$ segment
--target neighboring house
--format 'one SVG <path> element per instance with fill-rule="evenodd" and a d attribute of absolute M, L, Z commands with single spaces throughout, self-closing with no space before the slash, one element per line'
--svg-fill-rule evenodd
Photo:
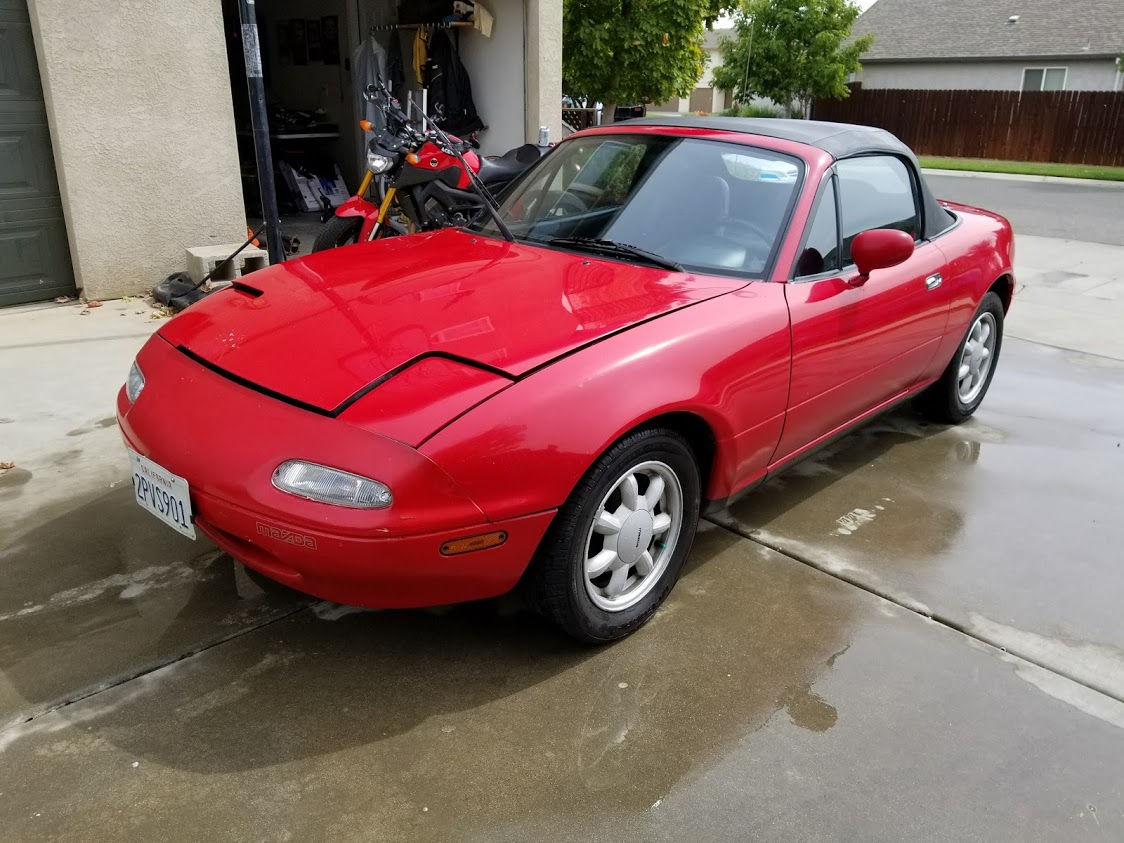
<path fill-rule="evenodd" d="M 873 47 L 862 57 L 863 70 L 853 78 L 865 88 L 926 89 L 1113 91 L 1124 89 L 1124 74 L 1118 59 L 1124 52 L 1124 0 L 878 0 L 856 21 L 853 36 L 874 35 Z"/>
<path fill-rule="evenodd" d="M 723 62 L 718 44 L 721 37 L 732 34 L 732 29 L 706 31 L 704 46 L 708 59 L 703 75 L 689 98 L 674 99 L 662 104 L 650 106 L 648 110 L 649 114 L 692 114 L 701 111 L 711 114 L 716 114 L 730 107 L 733 101 L 733 93 L 720 90 L 713 86 L 713 70 Z"/>
<path fill-rule="evenodd" d="M 90 299 L 145 292 L 170 273 L 185 269 L 185 248 L 242 242 L 247 228 L 242 179 L 254 176 L 253 145 L 237 120 L 238 102 L 247 100 L 236 0 L 184 0 L 132 3 L 109 0 L 0 0 L 0 307 L 81 292 Z M 395 0 L 256 0 L 268 99 L 292 109 L 323 109 L 339 133 L 289 134 L 289 138 L 326 139 L 328 154 L 347 168 L 361 139 L 352 89 L 351 56 L 374 25 L 396 22 L 398 11 L 428 9 L 436 21 L 452 1 L 425 4 Z M 489 127 L 481 136 L 485 152 L 500 152 L 538 136 L 538 126 L 549 126 L 552 139 L 560 136 L 562 0 L 481 0 L 494 20 L 488 37 L 470 27 L 456 30 L 478 110 Z M 395 32 L 411 48 L 414 31 Z M 413 76 L 412 52 L 405 53 L 406 72 Z"/>

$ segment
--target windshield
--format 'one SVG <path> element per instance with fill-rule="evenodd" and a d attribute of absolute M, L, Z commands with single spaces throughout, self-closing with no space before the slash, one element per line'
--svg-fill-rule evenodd
<path fill-rule="evenodd" d="M 792 202 L 802 169 L 799 160 L 776 152 L 738 144 L 661 135 L 614 135 L 584 137 L 564 142 L 507 193 L 499 212 L 517 240 L 582 250 L 582 240 L 609 241 L 638 249 L 693 271 L 746 274 L 759 277 L 766 271 Z M 494 222 L 486 216 L 476 219 L 473 230 L 499 235 Z"/>

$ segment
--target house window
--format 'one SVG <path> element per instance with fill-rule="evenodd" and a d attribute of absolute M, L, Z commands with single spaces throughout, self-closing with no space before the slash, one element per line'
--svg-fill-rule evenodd
<path fill-rule="evenodd" d="M 1027 91 L 1064 91 L 1067 74 L 1067 68 L 1063 67 L 1053 68 L 1024 68 L 1022 90 Z"/>

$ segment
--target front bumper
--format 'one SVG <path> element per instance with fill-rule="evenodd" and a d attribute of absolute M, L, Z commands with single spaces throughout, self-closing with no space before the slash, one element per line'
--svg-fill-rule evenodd
<path fill-rule="evenodd" d="M 118 419 L 126 445 L 189 481 L 197 527 L 225 551 L 252 568 L 297 590 L 345 604 L 390 608 L 437 605 L 491 597 L 511 590 L 527 566 L 555 513 L 547 512 L 491 523 L 445 472 L 413 448 L 334 419 L 303 410 L 241 386 L 193 361 L 157 335 L 137 355 L 147 383 L 133 406 L 121 390 L 118 396 Z M 296 458 L 353 471 L 386 482 L 395 493 L 395 503 L 386 510 L 353 510 L 296 498 L 272 487 L 271 476 L 278 463 Z M 502 546 L 456 556 L 442 556 L 440 549 L 447 541 L 503 530 L 509 536 Z"/>

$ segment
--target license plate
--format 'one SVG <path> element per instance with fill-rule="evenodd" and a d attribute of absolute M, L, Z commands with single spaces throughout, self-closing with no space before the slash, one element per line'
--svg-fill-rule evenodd
<path fill-rule="evenodd" d="M 191 505 L 189 485 L 185 479 L 174 474 L 145 457 L 130 451 L 135 500 L 153 515 L 182 534 L 194 540 L 196 536 Z"/>

